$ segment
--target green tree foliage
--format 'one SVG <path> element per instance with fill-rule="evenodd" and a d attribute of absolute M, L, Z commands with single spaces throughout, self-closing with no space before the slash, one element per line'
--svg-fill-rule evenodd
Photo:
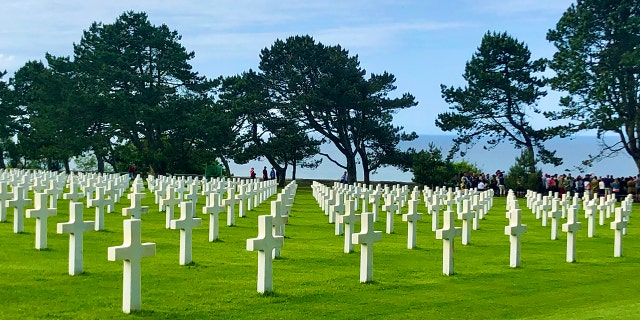
<path fill-rule="evenodd" d="M 189 62 L 196 55 L 186 50 L 180 43 L 181 37 L 176 31 L 172 31 L 165 25 L 155 26 L 150 23 L 145 13 L 128 12 L 123 14 L 112 24 L 93 23 L 84 33 L 80 42 L 74 46 L 74 60 L 79 78 L 90 97 L 100 97 L 91 105 L 94 109 L 92 113 L 103 112 L 105 118 L 97 117 L 101 129 L 109 128 L 117 132 L 122 143 L 131 143 L 139 152 L 142 162 L 149 165 L 152 172 L 159 174 L 178 171 L 193 171 L 195 164 L 187 160 L 198 145 L 196 132 L 205 125 L 199 116 L 206 112 L 215 112 L 210 96 L 216 83 L 194 73 Z M 94 150 L 98 156 L 103 154 L 103 150 Z M 97 135 L 101 135 L 102 131 L 96 130 Z M 203 166 L 198 171 L 205 171 Z"/>
<path fill-rule="evenodd" d="M 515 159 L 515 164 L 509 169 L 505 178 L 505 186 L 507 189 L 511 189 L 517 192 L 522 192 L 527 190 L 540 191 L 542 174 L 542 171 L 529 165 L 533 162 L 533 155 L 527 150 L 523 150 L 520 156 Z"/>
<path fill-rule="evenodd" d="M 484 35 L 480 46 L 466 64 L 464 78 L 468 86 L 455 88 L 441 85 L 442 96 L 453 111 L 439 114 L 435 124 L 444 131 L 455 131 L 457 135 L 452 153 L 456 152 L 461 145 L 468 144 L 472 145 L 483 138 L 487 139 L 487 148 L 491 148 L 504 141 L 510 142 L 517 148 L 524 148 L 534 155 L 537 150 L 540 160 L 546 163 L 560 164 L 561 160 L 554 156 L 555 152 L 547 150 L 542 143 L 551 136 L 543 129 L 534 129 L 529 123 L 530 111 L 540 113 L 535 104 L 547 93 L 542 89 L 546 82 L 535 75 L 545 70 L 545 59 L 531 60 L 531 53 L 525 44 L 504 33 L 488 33 Z"/>
<path fill-rule="evenodd" d="M 326 46 L 317 42 L 310 36 L 294 36 L 285 41 L 277 40 L 272 46 L 261 51 L 260 69 L 272 103 L 286 119 L 294 119 L 300 122 L 304 128 L 313 130 L 335 146 L 345 158 L 344 162 L 334 159 L 327 154 L 320 153 L 330 161 L 347 170 L 349 182 L 354 182 L 356 178 L 357 155 L 361 153 L 368 170 L 379 166 L 376 159 L 368 159 L 377 155 L 363 150 L 368 142 L 375 141 L 381 137 L 372 134 L 373 130 L 396 130 L 390 126 L 391 115 L 395 110 L 415 105 L 414 97 L 407 93 L 396 99 L 388 98 L 388 94 L 395 89 L 393 76 L 387 73 L 379 75 L 371 74 L 369 79 L 365 79 L 366 71 L 360 67 L 357 56 L 349 56 L 348 51 L 339 46 Z M 390 131 L 392 135 L 398 134 L 400 128 L 395 131 Z M 390 135 L 382 135 L 385 139 Z"/>
<path fill-rule="evenodd" d="M 12 92 L 7 84 L 7 82 L 1 79 L 8 73 L 5 71 L 0 71 L 0 169 L 5 169 L 5 157 L 8 156 L 8 149 L 12 149 L 13 142 L 10 138 L 15 134 L 17 128 L 15 124 L 16 122 L 16 118 L 19 113 L 11 99 Z"/>
<path fill-rule="evenodd" d="M 37 160 L 44 159 L 48 170 L 58 170 L 62 162 L 69 173 L 69 159 L 73 156 L 81 153 L 85 148 L 84 131 L 81 125 L 80 118 L 82 114 L 72 99 L 74 91 L 73 86 L 68 75 L 47 68 L 42 62 L 30 61 L 16 72 L 10 83 L 14 90 L 13 101 L 22 111 L 19 120 L 20 126 L 17 137 L 21 146 L 22 154 L 26 159 Z"/>
<path fill-rule="evenodd" d="M 233 156 L 234 161 L 238 163 L 246 163 L 253 159 L 264 157 L 276 171 L 279 178 L 279 184 L 284 186 L 287 169 L 291 165 L 294 169 L 292 178 L 295 179 L 295 168 L 299 165 L 313 167 L 315 163 L 309 159 L 318 153 L 321 141 L 310 137 L 306 129 L 295 119 L 285 117 L 280 111 L 274 107 L 269 94 L 268 88 L 264 83 L 264 78 L 251 70 L 241 75 L 229 77 L 224 80 L 222 85 L 219 103 L 227 106 L 231 113 L 235 115 L 238 129 Z"/>
<path fill-rule="evenodd" d="M 550 67 L 557 73 L 551 82 L 553 88 L 568 93 L 560 102 L 563 108 L 560 112 L 546 114 L 553 119 L 567 119 L 571 121 L 568 125 L 559 127 L 559 131 L 568 134 L 583 130 L 596 130 L 599 138 L 606 133 L 614 133 L 618 138 L 616 143 L 607 145 L 603 138 L 604 150 L 590 160 L 597 160 L 621 151 L 628 153 L 635 162 L 640 173 L 640 0 L 581 0 L 567 9 L 553 30 L 548 30 L 547 39 L 553 43 L 558 50 L 554 55 Z"/>
<path fill-rule="evenodd" d="M 431 187 L 447 185 L 451 185 L 454 183 L 452 179 L 454 175 L 453 167 L 451 163 L 446 160 L 443 156 L 441 149 L 430 143 L 427 150 L 422 150 L 413 154 L 411 171 L 414 176 L 411 181 L 422 185 L 426 185 Z"/>

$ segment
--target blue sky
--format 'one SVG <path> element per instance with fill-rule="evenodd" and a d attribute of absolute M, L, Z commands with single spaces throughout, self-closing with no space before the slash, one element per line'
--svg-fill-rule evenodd
<path fill-rule="evenodd" d="M 409 92 L 415 95 L 420 105 L 396 114 L 395 122 L 407 130 L 425 134 L 441 133 L 434 123 L 436 114 L 446 111 L 447 107 L 440 95 L 440 84 L 461 86 L 464 66 L 479 45 L 483 34 L 489 31 L 506 32 L 529 46 L 534 58 L 551 56 L 555 49 L 545 39 L 546 30 L 554 27 L 560 17 L 573 1 L 567 0 L 468 0 L 446 1 L 422 0 L 328 0 L 306 1 L 286 0 L 274 1 L 224 0 L 220 1 L 170 0 L 155 1 L 31 0 L 4 0 L 0 17 L 0 70 L 6 69 L 10 76 L 28 60 L 43 60 L 46 51 L 59 56 L 72 55 L 72 43 L 79 42 L 83 31 L 94 21 L 112 23 L 123 12 L 129 10 L 146 12 L 154 25 L 165 24 L 182 35 L 182 43 L 188 50 L 197 52 L 192 64 L 197 72 L 210 77 L 238 74 L 251 68 L 257 69 L 260 50 L 271 45 L 276 39 L 296 35 L 309 34 L 318 41 L 330 45 L 339 44 L 358 57 L 366 71 L 377 73 L 388 71 L 397 77 L 398 93 Z M 542 109 L 553 109 L 557 102 L 557 94 L 541 102 Z M 531 118 L 538 128 L 547 124 L 544 119 Z"/>

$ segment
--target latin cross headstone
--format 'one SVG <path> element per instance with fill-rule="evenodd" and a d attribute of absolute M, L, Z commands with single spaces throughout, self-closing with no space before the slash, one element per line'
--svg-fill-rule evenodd
<path fill-rule="evenodd" d="M 577 210 L 574 206 L 570 206 L 568 210 L 567 217 L 567 223 L 562 224 L 562 231 L 567 233 L 567 243 L 566 262 L 576 262 L 576 254 L 575 250 L 576 240 L 576 233 L 581 227 L 581 223 L 577 221 Z"/>
<path fill-rule="evenodd" d="M 558 219 L 560 219 L 562 215 L 562 207 L 561 207 L 559 199 L 553 197 L 551 209 L 546 213 L 547 215 L 551 220 L 551 240 L 557 240 L 558 238 Z"/>
<path fill-rule="evenodd" d="M 343 214 L 345 210 L 344 200 L 344 196 L 341 192 L 336 192 L 336 195 L 335 202 L 332 206 L 330 210 L 330 214 L 332 214 L 336 216 L 339 216 Z M 341 223 L 339 219 L 335 224 L 335 230 L 334 234 L 337 235 L 342 235 L 343 233 L 343 223 Z"/>
<path fill-rule="evenodd" d="M 237 202 L 238 199 L 235 193 L 235 192 L 234 188 L 228 188 L 227 191 L 227 198 L 223 200 L 223 206 L 224 204 L 227 208 L 227 226 L 231 226 L 235 225 L 235 206 Z"/>
<path fill-rule="evenodd" d="M 69 233 L 69 264 L 68 269 L 69 275 L 75 275 L 83 273 L 83 236 L 84 232 L 91 230 L 95 225 L 94 221 L 83 221 L 83 204 L 78 202 L 70 202 L 70 213 L 68 222 L 60 223 L 57 224 L 57 234 Z"/>
<path fill-rule="evenodd" d="M 171 229 L 180 229 L 180 241 L 179 264 L 182 265 L 186 265 L 192 262 L 192 229 L 201 226 L 202 219 L 193 217 L 192 210 L 193 203 L 190 201 L 185 201 L 180 203 L 180 210 L 181 214 L 179 219 L 171 221 Z"/>
<path fill-rule="evenodd" d="M 285 237 L 285 226 L 288 222 L 288 216 L 285 216 L 285 210 L 284 205 L 281 200 L 276 200 L 271 202 L 271 212 L 273 228 L 272 232 L 274 236 L 280 236 Z M 272 258 L 280 258 L 280 248 L 274 248 Z"/>
<path fill-rule="evenodd" d="M 432 200 L 429 205 L 429 211 L 432 216 L 432 231 L 435 232 L 439 227 L 439 212 L 442 207 L 441 203 L 441 199 L 439 195 L 435 194 L 434 194 L 432 198 Z"/>
<path fill-rule="evenodd" d="M 552 208 L 552 199 L 557 199 L 552 197 L 546 196 L 545 195 L 542 199 L 542 203 L 539 207 L 541 223 L 541 226 L 546 227 L 548 222 L 549 212 Z"/>
<path fill-rule="evenodd" d="M 408 200 L 408 212 L 402 215 L 402 220 L 408 223 L 408 233 L 407 248 L 412 249 L 416 248 L 417 237 L 416 233 L 417 221 L 422 220 L 422 214 L 417 212 L 418 200 Z"/>
<path fill-rule="evenodd" d="M 443 228 L 436 230 L 436 239 L 440 239 L 443 240 L 443 275 L 454 275 L 454 238 L 461 235 L 461 229 L 454 226 L 454 212 L 448 208 L 444 213 Z"/>
<path fill-rule="evenodd" d="M 156 250 L 156 243 L 141 243 L 141 220 L 133 218 L 123 221 L 124 229 L 124 243 L 120 246 L 108 247 L 108 260 L 111 261 L 123 260 L 124 267 L 123 272 L 123 312 L 128 313 L 141 309 L 141 258 L 149 256 L 155 256 Z"/>
<path fill-rule="evenodd" d="M 12 188 L 13 196 L 12 200 L 7 200 L 6 203 L 7 207 L 14 207 L 14 233 L 20 233 L 24 231 L 24 214 L 25 208 L 31 204 L 32 200 L 28 199 L 25 187 L 16 185 Z"/>
<path fill-rule="evenodd" d="M 462 244 L 467 246 L 470 242 L 471 229 L 470 222 L 471 221 L 476 218 L 476 214 L 472 209 L 470 205 L 470 200 L 464 199 L 461 205 L 461 211 L 458 215 L 458 219 L 462 220 Z"/>
<path fill-rule="evenodd" d="M 619 207 L 615 209 L 615 220 L 610 223 L 610 229 L 614 230 L 614 257 L 621 257 L 623 253 L 623 235 L 624 237 L 623 230 L 627 227 L 628 222 L 623 219 L 623 207 Z"/>
<path fill-rule="evenodd" d="M 211 192 L 209 195 L 209 204 L 202 208 L 203 214 L 209 214 L 209 241 L 211 242 L 215 241 L 219 239 L 219 213 L 224 212 L 224 207 L 220 203 L 220 194 L 216 192 Z"/>
<path fill-rule="evenodd" d="M 63 194 L 63 199 L 69 200 L 73 202 L 79 202 L 80 199 L 84 198 L 84 193 L 79 190 L 73 177 L 70 178 L 69 188 L 69 192 Z"/>
<path fill-rule="evenodd" d="M 3 181 L 0 181 L 0 222 L 4 222 L 7 221 L 7 205 L 6 201 L 12 199 L 13 195 L 8 189 L 7 187 L 7 183 Z"/>
<path fill-rule="evenodd" d="M 193 183 L 189 185 L 189 193 L 184 196 L 184 199 L 191 202 L 193 206 L 190 206 L 192 217 L 196 218 L 196 210 L 198 198 L 200 197 L 199 190 L 199 185 L 195 183 Z"/>
<path fill-rule="evenodd" d="M 509 225 L 505 227 L 505 235 L 508 235 L 510 239 L 510 267 L 515 268 L 520 266 L 520 254 L 521 250 L 520 241 L 521 236 L 526 230 L 526 225 L 521 224 L 521 210 L 517 208 L 517 204 L 510 211 Z"/>
<path fill-rule="evenodd" d="M 352 234 L 354 234 L 354 227 L 356 222 L 360 221 L 361 215 L 355 214 L 355 200 L 347 200 L 345 206 L 344 215 L 338 215 L 338 222 L 344 225 L 344 253 L 349 253 L 353 252 Z"/>
<path fill-rule="evenodd" d="M 262 215 L 258 217 L 258 238 L 247 239 L 247 251 L 258 251 L 258 269 L 257 292 L 264 293 L 273 291 L 272 254 L 274 248 L 279 248 L 283 246 L 284 237 L 280 236 L 274 236 L 272 228 L 273 227 L 272 216 L 268 215 Z"/>
<path fill-rule="evenodd" d="M 168 186 L 166 189 L 165 197 L 159 200 L 160 206 L 165 213 L 166 217 L 165 218 L 165 228 L 168 229 L 170 228 L 171 222 L 174 218 L 174 210 L 175 206 L 180 204 L 181 200 L 177 194 L 173 186 Z"/>
<path fill-rule="evenodd" d="M 35 193 L 35 200 L 34 209 L 30 209 L 26 210 L 26 218 L 36 218 L 35 239 L 35 248 L 39 250 L 46 249 L 47 247 L 47 219 L 52 216 L 56 216 L 56 209 L 52 209 L 48 208 L 48 195 L 45 193 Z"/>
<path fill-rule="evenodd" d="M 382 209 L 386 211 L 386 233 L 389 234 L 393 233 L 394 225 L 394 217 L 395 213 L 398 208 L 398 204 L 396 203 L 395 198 L 393 194 L 388 194 L 386 198 L 385 199 L 385 203 Z"/>
<path fill-rule="evenodd" d="M 600 225 L 604 225 L 605 223 L 605 216 L 607 208 L 608 207 L 605 201 L 604 197 L 601 197 L 599 201 L 600 201 L 598 206 L 597 207 L 597 208 L 599 212 L 599 223 Z"/>
<path fill-rule="evenodd" d="M 373 213 L 363 213 L 361 216 L 361 231 L 352 235 L 352 243 L 361 245 L 360 270 L 360 282 L 363 283 L 369 282 L 373 280 L 373 244 L 376 242 L 381 241 L 382 237 L 382 231 L 374 231 Z"/>
<path fill-rule="evenodd" d="M 474 216 L 472 220 L 472 229 L 474 230 L 478 230 L 479 228 L 479 222 L 482 218 L 482 208 L 480 202 L 479 195 L 476 194 L 471 197 L 470 207 L 471 205 L 470 211 L 474 211 Z"/>
<path fill-rule="evenodd" d="M 594 236 L 595 234 L 595 216 L 597 208 L 597 206 L 594 201 L 590 201 L 587 205 L 584 206 L 585 216 L 587 218 L 588 224 L 587 228 L 588 232 L 588 237 L 590 238 Z"/>
<path fill-rule="evenodd" d="M 95 207 L 95 224 L 94 229 L 97 231 L 105 229 L 104 224 L 104 217 L 105 207 L 109 205 L 112 200 L 106 197 L 106 190 L 102 187 L 96 187 L 95 190 L 96 199 L 90 196 L 87 203 L 89 207 Z"/>
<path fill-rule="evenodd" d="M 123 208 L 122 215 L 125 216 L 130 216 L 137 219 L 140 219 L 142 215 L 148 213 L 149 207 L 147 206 L 142 206 L 141 202 L 146 196 L 142 189 L 143 187 L 140 186 L 141 180 L 135 179 L 132 188 L 132 192 L 127 195 L 127 197 L 131 202 L 130 207 Z M 140 181 L 140 183 L 136 183 L 136 181 Z"/>

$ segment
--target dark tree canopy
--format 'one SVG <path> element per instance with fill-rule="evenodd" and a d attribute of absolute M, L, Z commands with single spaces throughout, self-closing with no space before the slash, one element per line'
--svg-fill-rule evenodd
<path fill-rule="evenodd" d="M 441 86 L 442 95 L 452 111 L 437 115 L 436 125 L 444 131 L 454 131 L 459 136 L 454 140 L 455 144 L 452 152 L 456 152 L 460 145 L 473 144 L 483 139 L 487 139 L 487 149 L 505 141 L 512 143 L 517 148 L 523 148 L 538 156 L 543 162 L 560 164 L 561 160 L 555 157 L 554 153 L 544 147 L 543 142 L 550 137 L 545 129 L 535 129 L 529 123 L 531 112 L 539 113 L 537 106 L 538 100 L 547 94 L 543 89 L 545 81 L 536 75 L 545 69 L 545 59 L 531 60 L 531 53 L 525 44 L 504 33 L 485 33 L 480 46 L 467 63 L 463 77 L 468 84 L 463 88 Z"/>
<path fill-rule="evenodd" d="M 365 172 L 365 181 L 368 182 L 368 173 L 381 165 L 376 155 L 365 150 L 367 142 L 372 146 L 381 136 L 372 130 L 387 130 L 385 138 L 391 136 L 402 138 L 407 137 L 400 134 L 401 128 L 390 127 L 391 115 L 395 110 L 415 106 L 414 97 L 407 93 L 398 98 L 389 98 L 388 94 L 394 90 L 395 77 L 387 72 L 380 75 L 372 74 L 369 79 L 365 79 L 366 71 L 360 67 L 357 56 L 349 56 L 348 51 L 339 46 L 327 46 L 317 42 L 310 36 L 294 36 L 283 41 L 278 39 L 270 48 L 263 49 L 261 53 L 260 69 L 271 100 L 285 118 L 298 120 L 305 128 L 315 131 L 335 146 L 345 158 L 343 163 L 327 154 L 323 154 L 328 160 L 347 170 L 349 183 L 355 181 L 357 158 L 359 153 L 364 160 Z"/>
<path fill-rule="evenodd" d="M 581 0 L 567 9 L 557 24 L 555 29 L 549 30 L 547 37 L 558 49 L 549 65 L 557 73 L 551 82 L 553 88 L 568 94 L 560 100 L 562 111 L 546 114 L 553 119 L 567 119 L 571 121 L 568 125 L 557 128 L 565 135 L 584 130 L 596 130 L 600 138 L 606 133 L 613 133 L 617 138 L 617 143 L 609 144 L 603 139 L 604 149 L 594 160 L 622 151 L 628 153 L 634 160 L 640 173 L 640 0 Z"/>

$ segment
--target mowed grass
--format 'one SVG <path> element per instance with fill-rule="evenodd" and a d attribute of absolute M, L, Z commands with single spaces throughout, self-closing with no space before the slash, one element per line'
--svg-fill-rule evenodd
<path fill-rule="evenodd" d="M 257 237 L 257 216 L 269 213 L 268 201 L 248 213 L 246 218 L 236 218 L 237 227 L 226 227 L 225 214 L 220 215 L 220 242 L 208 242 L 208 216 L 200 214 L 203 225 L 193 233 L 193 265 L 183 266 L 178 265 L 179 231 L 165 229 L 165 214 L 158 211 L 150 193 L 143 201 L 151 210 L 142 219 L 142 242 L 156 242 L 157 255 L 142 260 L 142 310 L 131 315 L 122 314 L 122 262 L 107 261 L 107 247 L 123 244 L 121 208 L 129 201 L 123 198 L 115 213 L 105 215 L 105 231 L 90 231 L 84 234 L 84 275 L 68 276 L 68 234 L 56 235 L 56 223 L 68 221 L 68 202 L 61 199 L 57 216 L 48 220 L 48 250 L 35 250 L 35 219 L 25 219 L 25 233 L 13 234 L 13 210 L 9 210 L 9 221 L 0 225 L 0 317 L 7 319 L 53 318 L 66 319 L 125 319 L 130 318 L 253 319 L 429 319 L 612 319 L 637 318 L 640 311 L 640 230 L 632 218 L 624 244 L 624 257 L 613 259 L 613 233 L 608 226 L 596 226 L 596 238 L 586 238 L 586 221 L 581 209 L 579 218 L 583 224 L 577 239 L 577 263 L 565 263 L 566 236 L 560 232 L 560 240 L 551 241 L 549 227 L 542 227 L 521 200 L 523 220 L 529 228 L 522 238 L 522 268 L 509 268 L 509 238 L 503 234 L 506 223 L 504 198 L 495 198 L 493 208 L 480 224 L 480 230 L 472 231 L 470 246 L 462 246 L 458 237 L 455 242 L 455 276 L 442 276 L 442 243 L 431 230 L 430 216 L 425 215 L 418 225 L 418 249 L 407 250 L 407 225 L 396 215 L 394 234 L 383 234 L 383 240 L 374 245 L 374 283 L 359 284 L 359 245 L 353 254 L 343 254 L 343 237 L 334 235 L 334 229 L 316 203 L 308 186 L 298 188 L 281 257 L 273 265 L 274 293 L 262 296 L 256 292 L 257 253 L 246 251 L 246 239 Z M 85 209 L 85 219 L 93 220 L 94 209 Z M 375 228 L 384 231 L 384 212 Z M 427 211 L 422 203 L 420 212 Z"/>

